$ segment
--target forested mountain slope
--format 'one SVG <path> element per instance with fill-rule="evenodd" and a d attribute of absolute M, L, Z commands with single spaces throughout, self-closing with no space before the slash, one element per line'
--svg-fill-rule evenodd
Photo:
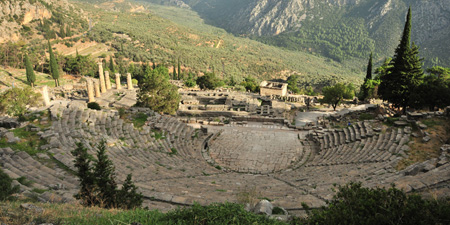
<path fill-rule="evenodd" d="M 87 36 L 92 40 L 109 44 L 116 52 L 116 59 L 122 58 L 131 60 L 135 62 L 147 62 L 154 61 L 158 64 L 163 63 L 170 67 L 179 60 L 184 71 L 189 71 L 197 73 L 214 71 L 219 76 L 229 81 L 240 82 L 244 77 L 251 76 L 261 79 L 270 79 L 285 78 L 292 74 L 301 74 L 301 83 L 305 86 L 310 85 L 320 87 L 337 82 L 349 82 L 358 83 L 362 80 L 355 67 L 347 67 L 335 62 L 303 52 L 284 50 L 242 37 L 236 37 L 222 29 L 206 24 L 196 13 L 189 9 L 151 4 L 144 4 L 146 11 L 132 12 L 140 3 L 135 3 L 130 7 L 129 2 L 120 3 L 108 1 L 82 1 L 78 5 L 86 11 L 95 24 Z"/>
<path fill-rule="evenodd" d="M 147 0 L 167 4 L 184 5 L 179 2 L 184 3 L 197 12 L 209 23 L 227 30 L 235 34 L 251 36 L 263 42 L 290 49 L 315 52 L 339 61 L 344 61 L 355 57 L 359 58 L 368 56 L 371 50 L 375 52 L 378 60 L 382 60 L 383 57 L 392 56 L 395 47 L 398 43 L 408 6 L 412 6 L 413 24 L 413 39 L 421 48 L 421 55 L 426 58 L 426 63 L 430 64 L 432 58 L 438 57 L 444 66 L 450 66 L 450 1 L 446 0 L 425 1 L 421 0 L 282 0 Z"/>

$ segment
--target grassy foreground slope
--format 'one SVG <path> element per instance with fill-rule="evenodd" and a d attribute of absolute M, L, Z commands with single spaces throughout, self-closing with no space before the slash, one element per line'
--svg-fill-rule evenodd
<path fill-rule="evenodd" d="M 301 83 L 308 85 L 322 86 L 339 82 L 350 82 L 359 83 L 361 79 L 360 75 L 349 67 L 345 67 L 338 63 L 306 53 L 283 50 L 254 41 L 247 38 L 236 37 L 219 28 L 207 25 L 203 21 L 195 12 L 184 9 L 150 4 L 146 6 L 151 13 L 142 13 L 106 11 L 86 3 L 79 3 L 89 14 L 96 24 L 88 36 L 95 41 L 109 43 L 120 53 L 135 62 L 153 60 L 158 63 L 172 64 L 174 60 L 180 60 L 183 67 L 196 72 L 214 71 L 225 79 L 232 77 L 239 79 L 250 75 L 262 79 L 284 78 L 295 73 L 301 74 Z"/>

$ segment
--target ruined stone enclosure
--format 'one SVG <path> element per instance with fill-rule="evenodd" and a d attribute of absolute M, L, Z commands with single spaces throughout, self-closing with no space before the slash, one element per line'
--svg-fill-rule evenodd
<path fill-rule="evenodd" d="M 376 121 L 361 121 L 344 128 L 301 131 L 277 124 L 252 122 L 219 126 L 204 125 L 201 129 L 195 129 L 173 117 L 160 115 L 147 109 L 133 108 L 127 112 L 128 117 L 121 118 L 117 110 L 96 111 L 70 104 L 51 106 L 49 115 L 38 121 L 47 127 L 36 134 L 48 142 L 40 147 L 42 153 L 33 156 L 23 152 L 16 152 L 9 148 L 0 148 L 0 164 L 3 170 L 14 178 L 23 176 L 34 182 L 31 187 L 21 186 L 22 191 L 30 191 L 34 188 L 49 190 L 37 196 L 40 201 L 67 202 L 74 201 L 73 196 L 78 190 L 78 182 L 72 173 L 74 157 L 69 152 L 75 148 L 77 142 L 81 142 L 89 149 L 89 153 L 95 154 L 95 146 L 102 138 L 107 141 L 109 156 L 116 168 L 118 183 L 122 182 L 128 173 L 133 173 L 133 179 L 145 197 L 144 205 L 152 209 L 170 210 L 179 206 L 188 206 L 196 202 L 203 204 L 228 201 L 246 203 L 240 196 L 247 195 L 252 199 L 265 198 L 271 199 L 274 205 L 283 207 L 292 213 L 302 212 L 302 201 L 313 207 L 319 207 L 332 197 L 334 185 L 345 184 L 351 181 L 360 181 L 365 186 L 389 186 L 393 183 L 409 192 L 425 192 L 441 196 L 449 193 L 450 167 L 447 156 L 449 148 L 443 148 L 439 157 L 433 160 L 413 165 L 401 171 L 395 169 L 398 162 L 407 156 L 411 134 L 411 127 L 391 127 L 378 129 L 384 125 Z M 138 114 L 145 114 L 148 118 L 143 126 L 135 127 L 129 119 Z"/>
<path fill-rule="evenodd" d="M 283 118 L 285 113 L 291 111 L 293 105 L 300 106 L 305 106 L 305 100 L 308 96 L 297 95 L 295 96 L 283 96 L 277 95 L 263 96 L 253 93 L 231 92 L 194 91 L 180 91 L 181 99 L 177 115 L 183 117 L 198 118 L 221 117 L 246 117 L 251 116 L 277 118 Z"/>
<path fill-rule="evenodd" d="M 274 95 L 281 96 L 287 96 L 288 92 L 287 91 L 287 83 L 283 83 L 266 81 L 262 81 L 260 85 L 260 95 L 263 96 L 270 96 Z"/>

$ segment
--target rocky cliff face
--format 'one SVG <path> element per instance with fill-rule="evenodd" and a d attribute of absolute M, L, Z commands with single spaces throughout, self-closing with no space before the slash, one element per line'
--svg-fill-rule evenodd
<path fill-rule="evenodd" d="M 70 4 L 69 4 L 67 0 L 44 0 L 40 1 L 32 0 L 12 0 L 8 1 L 0 1 L 0 44 L 9 41 L 16 42 L 22 37 L 19 31 L 22 27 L 22 25 L 29 25 L 32 21 L 37 20 L 49 19 L 52 15 L 52 9 L 48 6 L 52 6 L 52 8 L 62 10 L 69 10 L 74 7 Z"/>
<path fill-rule="evenodd" d="M 270 0 L 253 1 L 247 9 L 243 10 L 237 20 L 242 21 L 248 21 L 247 28 L 243 27 L 240 32 L 244 34 L 246 29 L 247 33 L 259 35 L 276 35 L 286 31 L 292 31 L 297 30 L 301 27 L 302 21 L 308 18 L 312 18 L 314 15 L 309 11 L 312 9 L 318 4 L 341 7 L 341 6 L 358 4 L 359 0 L 292 0 L 288 1 Z"/>

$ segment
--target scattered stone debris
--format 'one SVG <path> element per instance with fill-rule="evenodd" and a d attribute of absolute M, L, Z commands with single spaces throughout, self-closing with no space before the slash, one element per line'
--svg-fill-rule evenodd
<path fill-rule="evenodd" d="M 20 208 L 28 211 L 32 211 L 36 213 L 43 213 L 44 211 L 44 209 L 42 208 L 29 203 L 24 203 L 20 205 Z"/>
<path fill-rule="evenodd" d="M 253 210 L 254 213 L 259 214 L 264 214 L 268 216 L 272 215 L 273 205 L 267 200 L 261 200 L 255 207 Z"/>
<path fill-rule="evenodd" d="M 14 133 L 10 132 L 7 132 L 3 135 L 6 137 L 7 141 L 7 143 L 9 143 L 10 144 L 19 142 L 21 139 L 19 138 L 14 136 Z"/>

